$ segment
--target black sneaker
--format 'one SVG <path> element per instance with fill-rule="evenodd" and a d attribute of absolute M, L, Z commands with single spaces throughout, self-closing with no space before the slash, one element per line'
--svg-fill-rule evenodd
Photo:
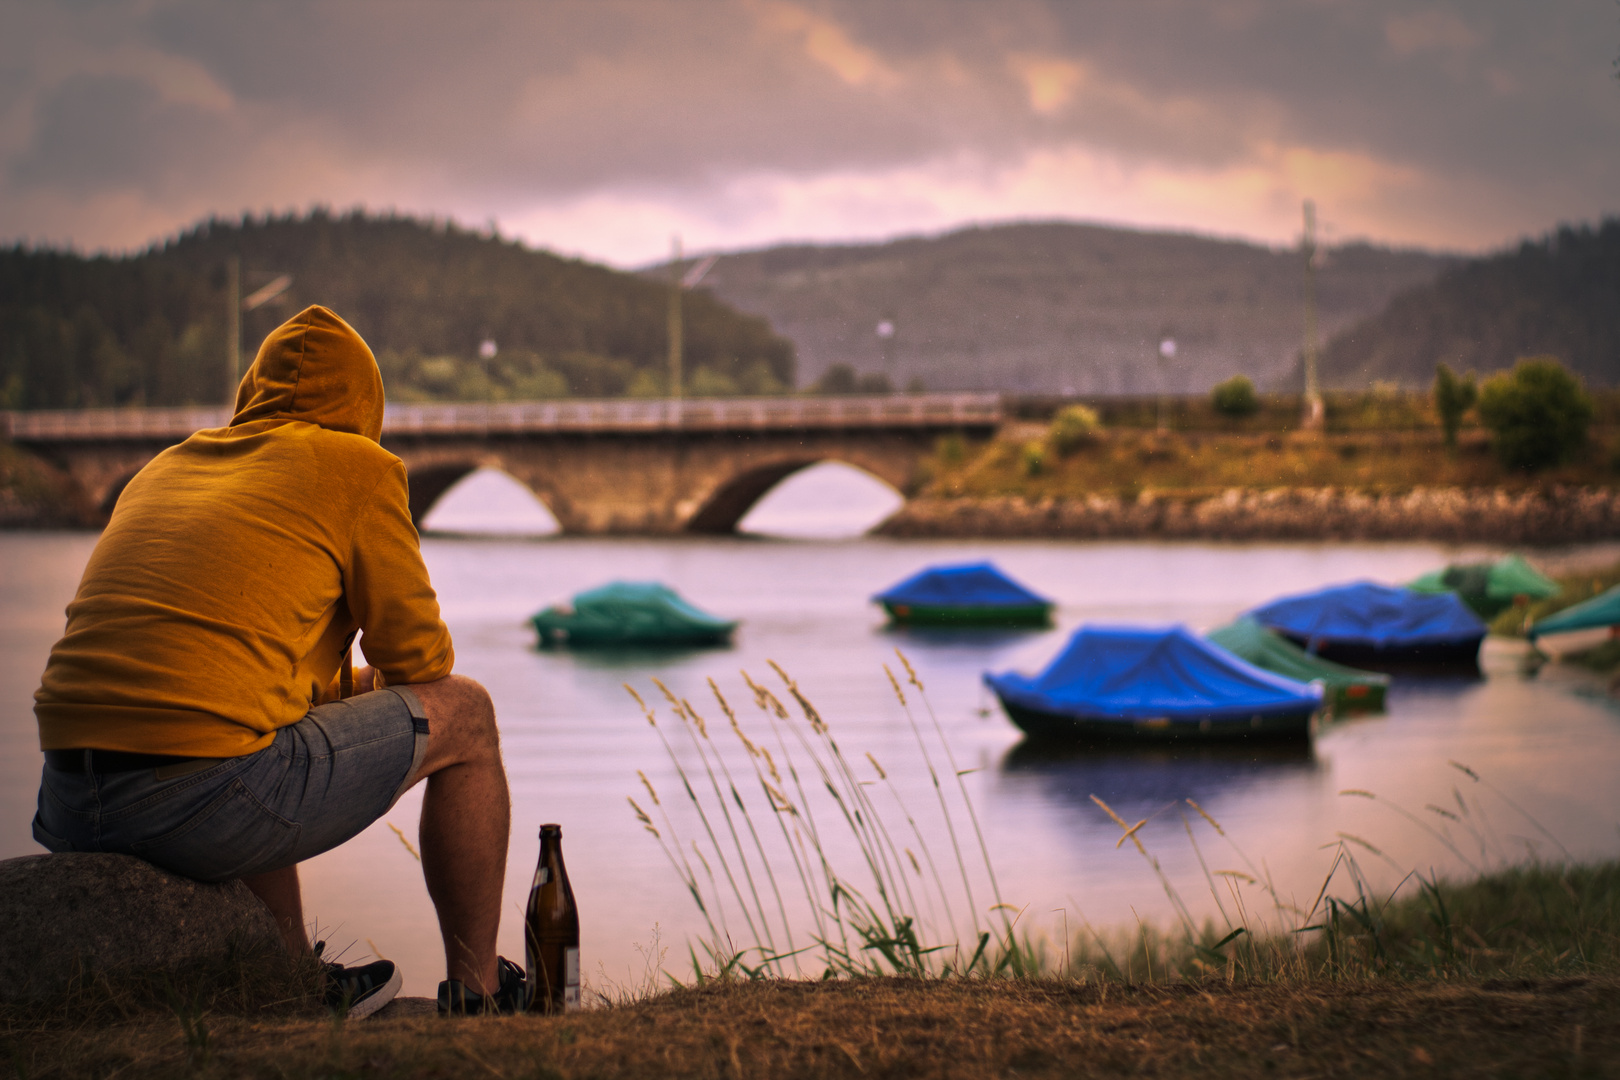
<path fill-rule="evenodd" d="M 395 964 L 384 959 L 368 964 L 349 967 L 320 959 L 326 942 L 316 942 L 314 951 L 323 971 L 323 997 L 327 1007 L 352 1019 L 362 1019 L 376 1012 L 394 998 L 402 985 L 402 977 Z"/>
<path fill-rule="evenodd" d="M 486 996 L 468 991 L 460 980 L 446 980 L 439 984 L 437 998 L 438 1012 L 442 1015 L 514 1014 L 523 1011 L 527 1003 L 526 973 L 521 967 L 503 957 L 498 957 L 499 986 L 495 994 Z"/>

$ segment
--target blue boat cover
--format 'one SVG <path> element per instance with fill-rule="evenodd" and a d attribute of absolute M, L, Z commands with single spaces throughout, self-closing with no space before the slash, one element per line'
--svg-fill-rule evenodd
<path fill-rule="evenodd" d="M 1076 630 L 1065 649 L 1039 674 L 1032 677 L 1012 672 L 984 675 L 985 682 L 1004 700 L 1041 711 L 1127 720 L 1154 718 L 1247 718 L 1257 712 L 1316 708 L 1322 699 L 1322 686 L 1298 682 L 1257 668 L 1179 625 L 1165 628 L 1089 625 Z"/>
<path fill-rule="evenodd" d="M 1534 623 L 1526 635 L 1533 641 L 1541 635 L 1620 625 L 1620 585 L 1591 599 L 1564 609 Z"/>
<path fill-rule="evenodd" d="M 1048 605 L 1052 602 L 1010 578 L 989 562 L 930 567 L 904 580 L 872 598 L 875 602 L 895 604 L 970 607 Z"/>
<path fill-rule="evenodd" d="M 1365 581 L 1280 598 L 1249 612 L 1262 625 L 1306 641 L 1315 639 L 1390 648 L 1461 641 L 1484 636 L 1487 627 L 1455 593 L 1427 594 Z"/>

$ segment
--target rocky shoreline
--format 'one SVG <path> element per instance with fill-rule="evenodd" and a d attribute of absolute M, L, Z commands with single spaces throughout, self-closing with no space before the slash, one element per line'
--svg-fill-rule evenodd
<path fill-rule="evenodd" d="M 877 535 L 901 538 L 1003 538 L 1256 540 L 1416 540 L 1550 546 L 1620 538 L 1620 489 L 1553 486 L 1526 489 L 1415 488 L 1399 494 L 1375 494 L 1335 488 L 1230 489 L 1216 494 L 1145 491 L 1134 497 L 1098 493 L 1079 497 L 962 497 L 922 496 L 909 501 L 875 531 Z"/>

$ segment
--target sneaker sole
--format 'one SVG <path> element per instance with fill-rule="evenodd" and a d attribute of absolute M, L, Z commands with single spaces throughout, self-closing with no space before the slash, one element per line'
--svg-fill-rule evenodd
<path fill-rule="evenodd" d="M 402 985 L 402 975 L 400 969 L 396 966 L 393 974 L 387 982 L 370 994 L 353 1003 L 347 1011 L 347 1019 L 354 1020 L 364 1019 L 378 1011 L 395 998 Z"/>

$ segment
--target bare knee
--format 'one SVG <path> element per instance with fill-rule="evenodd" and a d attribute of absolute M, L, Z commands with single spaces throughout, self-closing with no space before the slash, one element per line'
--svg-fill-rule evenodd
<path fill-rule="evenodd" d="M 429 757 L 462 761 L 474 758 L 499 755 L 499 735 L 492 698 L 481 684 L 464 676 L 452 675 L 432 683 L 412 684 L 410 688 L 422 703 L 429 722 Z M 439 764 L 449 764 L 449 760 L 440 760 Z"/>

